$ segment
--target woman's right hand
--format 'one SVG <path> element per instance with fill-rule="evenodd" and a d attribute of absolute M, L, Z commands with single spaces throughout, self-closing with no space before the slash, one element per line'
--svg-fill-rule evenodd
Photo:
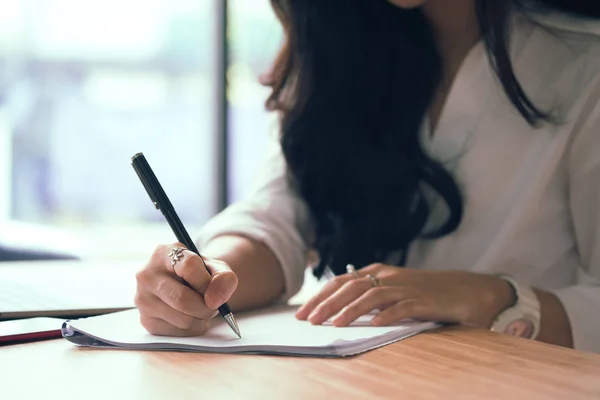
<path fill-rule="evenodd" d="M 196 336 L 204 334 L 209 329 L 209 321 L 218 314 L 218 307 L 228 301 L 237 287 L 238 278 L 226 262 L 204 258 L 206 265 L 211 273 L 208 273 L 200 256 L 188 250 L 183 251 L 173 267 L 169 254 L 173 248 L 186 248 L 180 242 L 172 245 L 162 245 L 157 247 L 147 265 L 136 274 L 137 290 L 134 301 L 140 312 L 140 322 L 150 334 L 165 336 Z M 187 282 L 191 287 L 185 285 L 183 281 Z"/>

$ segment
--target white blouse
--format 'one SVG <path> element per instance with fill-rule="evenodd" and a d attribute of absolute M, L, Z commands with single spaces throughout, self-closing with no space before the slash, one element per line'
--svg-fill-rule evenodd
<path fill-rule="evenodd" d="M 466 58 L 455 80 L 434 135 L 422 134 L 426 150 L 453 172 L 463 191 L 466 203 L 464 219 L 458 230 L 446 237 L 432 241 L 417 241 L 412 247 L 406 267 L 439 270 L 459 269 L 482 273 L 507 273 L 522 283 L 555 293 L 564 305 L 572 326 L 575 346 L 579 350 L 600 352 L 600 22 L 553 14 L 529 16 L 552 30 L 548 30 L 521 15 L 514 17 L 512 55 L 516 74 L 533 102 L 544 110 L 550 108 L 562 119 L 559 125 L 544 124 L 540 129 L 533 129 L 512 106 L 489 65 L 483 44 L 479 43 Z M 284 271 L 287 299 L 302 287 L 307 260 L 307 242 L 311 229 L 306 207 L 288 188 L 284 175 L 285 165 L 275 140 L 272 149 L 250 195 L 244 200 L 229 207 L 206 224 L 199 237 L 200 248 L 214 236 L 230 233 L 243 234 L 265 243 L 278 258 Z M 434 207 L 431 219 L 432 224 L 445 214 L 441 201 Z"/>

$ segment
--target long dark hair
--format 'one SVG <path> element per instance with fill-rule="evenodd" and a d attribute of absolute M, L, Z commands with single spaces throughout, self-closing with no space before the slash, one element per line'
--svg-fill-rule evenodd
<path fill-rule="evenodd" d="M 392 252 L 397 251 L 405 258 L 411 242 L 418 238 L 439 238 L 456 230 L 462 220 L 463 204 L 460 186 L 442 164 L 428 156 L 420 141 L 421 126 L 441 79 L 442 63 L 435 44 L 431 27 L 420 9 L 401 9 L 383 0 L 270 0 L 283 28 L 287 39 L 272 69 L 272 92 L 267 101 L 267 108 L 281 112 L 281 146 L 286 161 L 291 186 L 307 204 L 315 225 L 314 247 L 321 259 L 314 272 L 319 277 L 327 266 L 336 274 L 345 272 L 345 266 L 350 263 L 359 268 L 374 262 L 382 262 Z M 490 61 L 509 99 L 521 115 L 532 125 L 551 120 L 551 115 L 538 108 L 529 100 L 517 79 L 509 55 L 509 17 L 515 8 L 550 7 L 561 11 L 600 16 L 600 4 L 596 1 L 555 0 L 537 1 L 515 0 L 476 0 L 479 25 Z M 426 191 L 434 193 L 447 205 L 448 215 L 443 224 L 424 231 L 431 210 Z"/>

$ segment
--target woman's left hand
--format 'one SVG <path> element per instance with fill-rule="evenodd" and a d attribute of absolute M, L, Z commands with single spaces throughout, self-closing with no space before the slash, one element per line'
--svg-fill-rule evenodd
<path fill-rule="evenodd" d="M 448 323 L 455 323 L 489 329 L 496 316 L 514 302 L 513 288 L 504 280 L 494 276 L 462 271 L 423 271 L 380 264 L 374 264 L 357 271 L 359 278 L 349 273 L 336 277 L 324 287 L 322 291 L 297 310 L 296 317 L 301 320 L 309 320 L 312 324 L 319 325 L 333 317 L 332 324 L 339 327 L 347 326 L 361 316 L 367 314 L 376 309 L 380 310 L 379 314 L 372 320 L 372 324 L 378 326 L 390 325 L 404 319 L 410 319 Z"/>

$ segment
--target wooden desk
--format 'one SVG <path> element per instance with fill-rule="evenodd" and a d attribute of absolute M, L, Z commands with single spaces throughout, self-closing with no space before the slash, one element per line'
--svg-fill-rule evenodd
<path fill-rule="evenodd" d="M 166 352 L 141 352 L 76 348 L 64 339 L 0 348 L 0 398 L 15 400 L 28 399 L 144 399 L 226 399 L 377 399 L 381 398 L 414 399 L 600 399 L 600 356 L 556 347 L 488 332 L 458 328 L 447 328 L 439 331 L 424 333 L 397 343 L 350 359 L 317 359 L 243 355 L 220 355 Z"/>

